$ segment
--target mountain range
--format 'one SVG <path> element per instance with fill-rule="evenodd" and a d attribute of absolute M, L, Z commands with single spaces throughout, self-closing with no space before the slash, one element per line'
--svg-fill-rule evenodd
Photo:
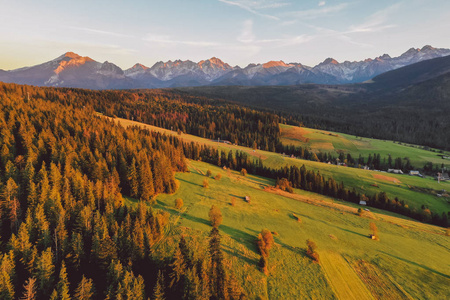
<path fill-rule="evenodd" d="M 396 58 L 385 54 L 373 59 L 368 59 L 361 61 L 347 61 L 340 63 L 332 58 L 327 58 L 321 63 L 313 67 L 306 66 L 299 63 L 286 63 L 282 61 L 272 61 L 262 64 L 250 64 L 244 68 L 237 66 L 233 67 L 215 57 L 195 63 L 189 60 L 183 61 L 179 60 L 155 63 L 151 68 L 138 63 L 129 69 L 123 70 L 116 65 L 107 61 L 100 63 L 88 57 L 83 57 L 72 52 L 68 52 L 57 58 L 48 62 L 34 66 L 7 71 L 0 70 L 0 81 L 41 86 L 70 87 L 98 89 L 155 88 L 201 86 L 222 86 L 241 85 L 245 86 L 282 85 L 294 85 L 306 83 L 327 84 L 342 84 L 364 82 L 380 74 L 422 61 L 450 55 L 450 49 L 436 48 L 427 45 L 422 48 L 412 48 Z"/>
<path fill-rule="evenodd" d="M 286 86 L 218 86 L 182 87 L 171 89 L 172 92 L 183 95 L 215 99 L 230 100 L 234 103 L 240 103 L 248 107 L 263 108 L 272 111 L 283 112 L 287 118 L 298 116 L 301 121 L 307 126 L 324 128 L 328 130 L 361 136 L 404 141 L 409 143 L 425 145 L 442 149 L 450 149 L 450 81 L 450 56 L 445 56 L 423 61 L 386 72 L 364 82 L 344 85 L 305 84 Z"/>

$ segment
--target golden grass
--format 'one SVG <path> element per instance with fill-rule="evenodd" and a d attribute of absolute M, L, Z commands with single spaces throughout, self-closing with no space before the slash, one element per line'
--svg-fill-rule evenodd
<path fill-rule="evenodd" d="M 306 142 L 309 140 L 304 136 L 307 135 L 309 133 L 308 131 L 301 127 L 292 127 L 286 130 L 283 130 L 283 136 L 284 138 L 295 139 L 301 142 L 307 143 Z"/>
<path fill-rule="evenodd" d="M 317 143 L 313 143 L 311 146 L 312 149 L 326 150 L 330 151 L 335 149 L 332 143 L 330 142 L 315 142 Z"/>
<path fill-rule="evenodd" d="M 354 271 L 344 258 L 338 253 L 327 251 L 318 253 L 320 254 L 320 263 L 324 271 L 327 280 L 331 286 L 335 294 L 338 299 L 355 299 L 359 300 L 364 299 L 374 299 L 374 298 L 369 290 Z"/>
<path fill-rule="evenodd" d="M 402 182 L 398 179 L 393 177 L 386 176 L 381 174 L 372 174 L 372 176 L 376 179 L 387 181 L 400 184 Z"/>
<path fill-rule="evenodd" d="M 356 272 L 377 300 L 378 299 L 412 299 L 412 297 L 398 284 L 391 278 L 374 265 L 367 262 L 363 260 L 358 260 L 353 263 L 353 267 Z"/>

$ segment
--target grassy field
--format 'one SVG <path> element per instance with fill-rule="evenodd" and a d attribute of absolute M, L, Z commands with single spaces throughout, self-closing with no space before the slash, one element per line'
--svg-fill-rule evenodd
<path fill-rule="evenodd" d="M 246 152 L 252 157 L 262 159 L 265 165 L 274 168 L 280 168 L 286 165 L 296 165 L 300 167 L 304 164 L 307 168 L 315 171 L 319 171 L 326 176 L 331 176 L 339 182 L 343 182 L 348 187 L 355 188 L 358 192 L 370 195 L 384 190 L 391 199 L 397 197 L 401 200 L 405 201 L 410 207 L 414 207 L 419 210 L 423 204 L 427 206 L 433 211 L 441 213 L 450 211 L 450 198 L 438 197 L 436 194 L 443 190 L 450 191 L 450 182 L 442 182 L 438 185 L 437 181 L 431 178 L 422 178 L 406 175 L 388 174 L 380 172 L 351 168 L 286 157 L 276 153 L 251 149 L 244 147 L 225 144 L 191 135 L 185 134 L 177 135 L 177 133 L 169 130 L 129 120 L 116 118 L 115 121 L 125 126 L 138 126 L 171 135 L 176 135 L 186 141 L 190 141 L 211 146 L 216 147 L 227 152 L 231 150 L 238 150 Z M 401 147 L 411 151 L 421 151 L 429 155 L 435 154 L 431 152 L 390 143 L 391 145 Z"/>
<path fill-rule="evenodd" d="M 175 246 L 181 233 L 187 235 L 187 240 L 196 248 L 206 247 L 206 238 L 211 228 L 208 219 L 208 212 L 212 205 L 218 206 L 223 213 L 223 221 L 219 228 L 222 235 L 222 248 L 225 254 L 227 268 L 233 271 L 249 294 L 249 300 L 259 296 L 269 299 L 349 299 L 353 297 L 361 299 L 399 299 L 403 298 L 426 299 L 448 299 L 450 280 L 450 237 L 444 236 L 444 229 L 382 213 L 374 209 L 372 213 L 359 218 L 354 207 L 327 197 L 298 190 L 288 195 L 269 188 L 274 182 L 268 179 L 250 175 L 243 177 L 237 173 L 196 161 L 189 161 L 189 173 L 177 173 L 176 177 L 181 186 L 174 195 L 158 195 L 155 208 L 171 213 L 171 225 L 164 240 L 155 250 L 155 255 L 162 255 Z M 264 227 L 274 232 L 275 244 L 270 253 L 268 277 L 259 271 L 257 265 L 259 256 L 255 242 L 257 235 Z M 321 264 L 313 263 L 306 255 L 306 239 L 311 239 L 316 242 L 321 259 Z M 380 240 L 375 241 L 368 238 L 370 222 L 375 222 L 379 230 Z M 209 180 L 209 188 L 203 188 L 202 183 L 208 169 L 212 171 L 212 176 Z M 185 205 L 179 210 L 174 208 L 175 198 L 182 198 Z M 223 175 L 219 181 L 212 178 L 219 173 Z M 125 199 L 130 206 L 135 204 L 132 199 Z M 250 203 L 243 201 L 244 196 L 250 196 Z M 230 204 L 233 196 L 236 200 L 235 207 Z M 297 221 L 293 214 L 300 218 L 301 222 Z"/>
<path fill-rule="evenodd" d="M 339 133 L 301 127 L 280 124 L 283 144 L 289 145 L 290 144 L 309 148 L 315 151 L 329 152 L 338 155 L 340 151 L 351 154 L 353 158 L 357 159 L 360 154 L 367 160 L 368 156 L 375 153 L 380 154 L 382 160 L 390 154 L 393 160 L 398 157 L 409 157 L 412 165 L 418 168 L 423 168 L 426 162 L 431 162 L 435 165 L 441 166 L 443 164 L 450 169 L 450 160 L 446 159 L 442 159 L 439 155 L 443 154 L 450 156 L 449 152 L 438 153 L 423 149 L 421 146 L 413 145 L 399 144 L 392 141 L 387 141 L 360 137 Z"/>

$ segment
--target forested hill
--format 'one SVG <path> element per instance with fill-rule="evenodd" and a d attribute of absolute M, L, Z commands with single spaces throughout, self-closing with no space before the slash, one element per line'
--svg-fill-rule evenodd
<path fill-rule="evenodd" d="M 234 101 L 252 107 L 264 108 L 286 113 L 303 122 L 305 126 L 361 136 L 400 141 L 445 149 L 450 149 L 450 118 L 450 56 L 420 62 L 379 75 L 370 82 L 360 84 L 340 85 L 327 85 L 307 84 L 287 86 L 269 86 L 191 87 L 171 89 L 175 93 L 179 93 L 185 97 L 192 96 L 197 96 Z"/>
<path fill-rule="evenodd" d="M 93 105 L 85 105 L 92 95 L 87 91 L 76 91 L 37 88 L 0 83 L 0 299 L 69 299 L 71 294 L 75 299 L 146 299 L 150 296 L 179 298 L 184 295 L 189 298 L 191 291 L 185 289 L 185 282 L 178 282 L 169 289 L 168 275 L 171 270 L 172 257 L 165 261 L 152 257 L 152 248 L 162 237 L 168 223 L 168 213 L 148 209 L 147 205 L 152 203 L 157 193 L 173 193 L 177 188 L 174 172 L 187 170 L 180 142 L 176 139 L 136 128 L 126 129 L 94 114 Z M 218 293 L 214 283 L 219 280 L 224 293 L 241 295 L 239 285 L 223 273 L 219 279 L 208 275 L 212 267 L 207 254 L 197 253 L 203 259 L 195 262 L 203 267 L 203 273 L 193 273 L 198 282 L 213 282 L 202 290 L 205 295 Z M 136 208 L 124 206 L 124 195 L 141 201 Z M 183 239 L 179 244 L 185 256 L 192 256 Z M 216 262 L 215 268 L 223 266 Z M 215 238 L 221 242 L 217 232 Z M 227 299 L 236 299 L 228 295 Z"/>
<path fill-rule="evenodd" d="M 181 95 L 163 90 L 103 91 L 96 91 L 68 88 L 36 88 L 29 86 L 18 88 L 23 91 L 20 97 L 25 98 L 29 97 L 30 101 L 37 99 L 49 99 L 65 105 L 70 104 L 77 108 L 91 109 L 109 116 L 116 116 L 172 130 L 196 135 L 204 138 L 225 140 L 229 142 L 251 147 L 258 147 L 265 150 L 275 151 L 275 148 L 280 141 L 280 132 L 279 123 L 286 121 L 275 114 L 247 108 L 228 101 L 210 99 L 203 97 Z M 13 84 L 3 84 L 5 88 L 17 86 Z"/>

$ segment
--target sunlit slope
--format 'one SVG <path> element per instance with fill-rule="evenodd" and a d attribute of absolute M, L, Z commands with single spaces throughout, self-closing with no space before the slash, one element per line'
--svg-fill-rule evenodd
<path fill-rule="evenodd" d="M 447 198 L 443 197 L 438 197 L 436 194 L 443 190 L 450 191 L 450 182 L 441 182 L 439 185 L 436 180 L 428 178 L 422 178 L 405 175 L 388 174 L 378 172 L 326 164 L 317 162 L 286 157 L 277 153 L 251 149 L 246 147 L 225 144 L 191 135 L 176 132 L 137 122 L 124 119 L 116 118 L 115 121 L 120 123 L 124 126 L 138 126 L 163 133 L 177 136 L 186 141 L 190 141 L 215 147 L 226 152 L 230 150 L 238 150 L 243 151 L 256 159 L 261 158 L 266 166 L 274 168 L 280 168 L 286 165 L 296 165 L 300 167 L 304 165 L 309 169 L 316 171 L 320 171 L 324 176 L 331 176 L 339 182 L 343 182 L 348 187 L 355 188 L 357 192 L 364 193 L 370 195 L 381 191 L 385 191 L 390 199 L 397 197 L 401 200 L 405 201 L 408 205 L 417 209 L 421 209 L 422 204 L 428 206 L 431 211 L 441 213 L 450 211 L 450 204 Z"/>
<path fill-rule="evenodd" d="M 305 298 L 320 299 L 353 299 L 349 295 L 360 298 L 369 295 L 376 299 L 401 299 L 405 298 L 426 299 L 447 299 L 450 280 L 450 239 L 442 228 L 378 213 L 378 209 L 359 218 L 355 209 L 330 198 L 307 192 L 296 190 L 296 194 L 286 197 L 268 188 L 275 183 L 271 180 L 249 175 L 245 178 L 239 174 L 200 162 L 189 161 L 190 173 L 178 173 L 176 177 L 180 183 L 180 188 L 174 195 L 158 195 L 156 208 L 168 211 L 171 215 L 172 227 L 160 251 L 165 251 L 176 244 L 179 234 L 183 233 L 192 241 L 207 236 L 211 228 L 208 219 L 208 212 L 212 205 L 218 206 L 223 213 L 223 221 L 219 228 L 222 235 L 222 248 L 226 254 L 226 265 L 241 280 L 251 299 L 261 295 L 272 299 L 301 299 Z M 264 275 L 258 269 L 259 254 L 255 243 L 257 235 L 265 227 L 274 233 L 276 243 L 269 256 L 269 276 Z M 323 259 L 320 264 L 313 263 L 305 254 L 306 239 L 315 240 L 320 255 Z M 374 222 L 379 229 L 380 241 L 375 241 L 368 238 L 370 222 Z M 173 207 L 176 197 L 184 200 L 184 206 L 179 211 Z M 206 177 L 209 182 L 209 189 L 201 185 Z M 222 177 L 219 181 L 211 178 L 220 173 Z M 213 173 L 209 179 L 205 175 L 208 169 Z M 244 202 L 244 196 L 250 196 L 250 203 Z M 237 200 L 235 206 L 230 205 L 233 197 Z M 301 223 L 294 218 L 293 213 L 300 217 Z M 197 247 L 206 247 L 205 241 Z"/>
<path fill-rule="evenodd" d="M 373 157 L 374 153 L 380 154 L 382 160 L 390 154 L 393 160 L 398 157 L 402 158 L 407 157 L 410 159 L 412 165 L 418 168 L 423 168 L 426 162 L 431 162 L 435 165 L 441 166 L 441 163 L 450 168 L 450 160 L 438 156 L 444 154 L 450 156 L 450 153 L 442 151 L 443 153 L 424 150 L 422 146 L 394 143 L 393 141 L 389 141 L 359 137 L 346 134 L 326 131 L 315 129 L 280 124 L 283 144 L 299 146 L 309 148 L 314 151 L 329 152 L 337 156 L 341 150 L 345 154 L 350 153 L 354 159 L 358 158 L 360 154 L 367 160 L 370 153 Z"/>

